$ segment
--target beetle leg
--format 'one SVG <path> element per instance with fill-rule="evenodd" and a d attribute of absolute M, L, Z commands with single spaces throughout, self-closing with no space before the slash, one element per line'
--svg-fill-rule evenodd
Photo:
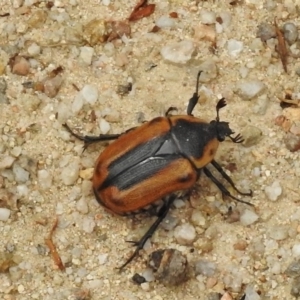
<path fill-rule="evenodd" d="M 214 184 L 218 187 L 223 194 L 237 201 L 248 205 L 252 206 L 254 205 L 249 202 L 241 200 L 231 194 L 224 186 L 221 182 L 217 180 L 211 172 L 205 167 L 204 166 L 203 170 L 206 176 L 212 180 Z"/>
<path fill-rule="evenodd" d="M 226 173 L 220 165 L 214 160 L 212 160 L 211 163 L 217 170 L 228 183 L 241 195 L 250 196 L 254 195 L 253 194 L 251 189 L 250 192 L 242 192 L 237 188 L 232 180 Z"/>
<path fill-rule="evenodd" d="M 192 115 L 192 112 L 194 108 L 198 102 L 199 96 L 198 92 L 199 88 L 199 82 L 200 76 L 202 72 L 203 71 L 199 71 L 197 75 L 196 88 L 195 92 L 192 97 L 193 98 L 190 98 L 187 109 L 187 115 Z"/>
<path fill-rule="evenodd" d="M 171 106 L 171 108 L 170 106 L 166 112 L 165 113 L 166 118 L 167 117 L 171 115 L 171 112 L 179 110 L 176 108 L 178 107 L 175 107 Z"/>
<path fill-rule="evenodd" d="M 98 136 L 92 136 L 84 135 L 86 136 L 76 134 L 76 133 L 71 130 L 71 128 L 66 124 L 68 123 L 64 123 L 63 125 L 69 133 L 78 139 L 84 142 L 84 150 L 91 144 L 98 142 L 105 141 L 109 141 L 114 140 L 120 137 L 121 135 L 126 133 L 136 128 L 136 127 L 131 128 L 127 130 L 123 133 L 119 134 L 101 134 Z"/>
<path fill-rule="evenodd" d="M 121 272 L 138 254 L 139 250 L 143 249 L 144 246 L 147 240 L 152 237 L 152 236 L 160 224 L 166 216 L 170 208 L 174 201 L 177 197 L 175 194 L 172 194 L 168 200 L 164 202 L 164 204 L 160 209 L 157 215 L 157 219 L 156 220 L 142 237 L 139 241 L 126 241 L 133 244 L 136 248 L 134 252 L 133 253 L 122 266 L 118 268 Z"/>

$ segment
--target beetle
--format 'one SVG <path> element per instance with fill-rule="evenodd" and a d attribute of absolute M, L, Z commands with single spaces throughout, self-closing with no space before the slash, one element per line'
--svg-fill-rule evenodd
<path fill-rule="evenodd" d="M 92 180 L 92 184 L 95 197 L 99 203 L 114 213 L 121 215 L 133 214 L 145 211 L 158 206 L 157 219 L 139 241 L 129 241 L 136 246 L 135 251 L 120 268 L 121 270 L 134 259 L 147 241 L 153 234 L 168 212 L 172 204 L 179 194 L 183 197 L 187 196 L 190 190 L 194 186 L 202 172 L 213 181 L 223 194 L 237 201 L 251 205 L 251 203 L 242 200 L 232 195 L 206 166 L 212 165 L 233 188 L 238 193 L 242 195 L 251 196 L 253 192 L 241 192 L 219 164 L 214 159 L 220 142 L 223 142 L 227 136 L 235 143 L 244 142 L 240 134 L 233 136 L 234 132 L 230 128 L 228 122 L 220 121 L 219 110 L 227 105 L 224 97 L 218 101 L 216 107 L 217 118 L 209 122 L 193 116 L 192 112 L 199 99 L 198 89 L 201 70 L 197 76 L 196 90 L 189 102 L 187 109 L 187 115 L 169 115 L 175 107 L 170 107 L 164 117 L 157 117 L 137 127 L 132 128 L 121 134 L 108 134 L 96 136 L 82 136 L 74 133 L 67 124 L 63 125 L 73 136 L 85 142 L 84 147 L 94 142 L 115 140 L 107 146 L 97 159 Z"/>

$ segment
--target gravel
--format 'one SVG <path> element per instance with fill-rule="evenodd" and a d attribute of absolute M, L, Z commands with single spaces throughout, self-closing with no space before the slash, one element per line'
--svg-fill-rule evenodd
<path fill-rule="evenodd" d="M 189 245 L 195 240 L 196 236 L 196 231 L 192 224 L 186 223 L 176 227 L 174 230 L 174 236 L 178 243 L 182 245 Z"/>
<path fill-rule="evenodd" d="M 299 32 L 300 21 L 298 11 L 299 1 L 252 0 L 248 1 L 152 1 L 156 6 L 154 14 L 132 23 L 126 20 L 138 1 L 93 1 L 63 0 L 55 1 L 17 0 L 2 0 L 0 10 L 0 216 L 1 255 L 0 292 L 4 300 L 19 299 L 200 299 L 218 299 L 220 292 L 224 299 L 239 299 L 244 293 L 247 300 L 270 299 L 291 299 L 299 294 L 299 266 L 293 267 L 297 271 L 286 272 L 293 263 L 299 264 L 299 189 L 300 185 Z M 83 152 L 82 143 L 71 137 L 61 125 L 66 122 L 80 134 L 120 133 L 162 114 L 171 106 L 176 106 L 178 114 L 185 114 L 187 104 L 195 89 L 196 75 L 201 68 L 200 98 L 193 114 L 208 121 L 216 119 L 215 106 L 218 98 L 225 97 L 228 105 L 220 113 L 220 120 L 228 122 L 235 134 L 243 133 L 244 144 L 221 143 L 215 158 L 219 162 L 241 190 L 253 189 L 253 197 L 237 196 L 255 205 L 250 207 L 222 196 L 210 180 L 203 175 L 191 193 L 190 202 L 180 200 L 137 258 L 120 274 L 117 269 L 133 251 L 125 240 L 138 239 L 154 220 L 150 217 L 118 217 L 105 210 L 95 199 L 91 185 L 94 163 L 106 143 L 90 146 Z M 197 262 L 204 261 L 202 274 L 192 274 L 184 286 L 168 287 L 146 268 L 147 256 L 156 249 L 175 248 L 194 270 Z M 58 223 L 52 238 L 66 269 L 59 271 L 45 242 L 57 217 Z M 274 24 L 275 19 L 286 40 L 289 55 L 285 74 L 278 51 L 278 41 Z M 130 280 L 137 271 L 148 280 L 138 287 Z M 211 263 L 215 272 L 206 275 Z M 237 192 L 224 182 L 234 196 Z"/>
<path fill-rule="evenodd" d="M 195 50 L 195 46 L 192 40 L 185 40 L 180 42 L 172 43 L 168 44 L 162 48 L 160 52 L 162 56 L 162 57 L 165 61 L 170 62 L 177 64 L 185 64 L 190 60 L 191 60 L 192 55 Z"/>

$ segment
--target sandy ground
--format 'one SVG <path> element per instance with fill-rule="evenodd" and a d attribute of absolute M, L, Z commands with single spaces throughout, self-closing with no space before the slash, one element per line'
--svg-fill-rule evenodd
<path fill-rule="evenodd" d="M 7 65 L 6 57 L 11 57 L 17 52 L 30 61 L 30 69 L 24 76 L 13 74 L 9 65 L 3 70 L 2 78 L 7 82 L 6 101 L 0 105 L 0 163 L 11 157 L 15 159 L 0 171 L 1 207 L 9 209 L 10 217 L 0 222 L 0 253 L 11 267 L 1 267 L 0 280 L 0 299 L 213 299 L 213 293 L 230 293 L 233 299 L 239 299 L 248 287 L 259 294 L 246 299 L 293 299 L 290 292 L 293 279 L 284 272 L 291 262 L 298 258 L 300 245 L 299 234 L 299 154 L 288 150 L 284 142 L 286 134 L 283 129 L 275 124 L 275 118 L 283 113 L 280 102 L 286 91 L 299 94 L 298 58 L 288 58 L 288 72 L 285 73 L 278 55 L 267 46 L 260 48 L 253 45 L 258 25 L 264 22 L 272 25 L 275 17 L 279 25 L 291 20 L 297 27 L 300 22 L 295 5 L 297 1 L 240 1 L 235 5 L 229 1 L 172 1 L 158 2 L 153 15 L 131 23 L 131 39 L 114 40 L 107 47 L 107 42 L 88 45 L 94 49 L 92 64 L 86 64 L 80 56 L 82 43 L 67 41 L 64 37 L 64 29 L 75 24 L 84 24 L 95 18 L 101 20 L 126 20 L 133 8 L 136 1 L 54 1 L 53 8 L 46 8 L 43 2 L 25 6 L 19 1 L 1 0 L 0 14 L 11 13 L 0 18 L 0 32 L 1 63 Z M 102 117 L 110 124 L 110 133 L 118 133 L 162 114 L 169 106 L 177 106 L 179 115 L 185 113 L 188 101 L 195 89 L 196 75 L 202 63 L 212 60 L 218 71 L 204 84 L 205 89 L 193 115 L 209 120 L 214 119 L 217 99 L 224 96 L 229 104 L 220 114 L 237 133 L 253 126 L 261 130 L 262 139 L 255 138 L 253 146 L 247 147 L 227 141 L 222 144 L 215 159 L 230 171 L 233 179 L 242 189 L 252 188 L 254 197 L 244 199 L 254 204 L 254 208 L 228 201 L 223 203 L 220 193 L 207 178 L 202 177 L 191 202 L 170 212 L 179 224 L 191 223 L 191 216 L 195 210 L 203 212 L 204 225 L 194 224 L 197 234 L 192 245 L 180 245 L 174 237 L 172 231 L 158 230 L 146 250 L 121 273 L 115 269 L 126 260 L 132 248 L 124 240 L 138 238 L 151 224 L 152 218 L 143 218 L 134 222 L 131 218 L 115 216 L 105 211 L 93 198 L 89 181 L 94 162 L 104 146 L 100 145 L 91 146 L 82 154 L 82 143 L 69 136 L 61 124 L 65 121 L 79 133 L 95 135 L 101 133 L 99 123 Z M 160 248 L 174 248 L 180 250 L 191 264 L 202 259 L 214 263 L 216 268 L 212 275 L 199 274 L 181 285 L 174 287 L 166 287 L 156 280 L 136 286 L 131 279 L 135 273 L 143 274 L 146 267 L 147 253 Z M 200 16 L 205 10 L 213 12 L 218 16 L 226 11 L 231 17 L 229 28 L 216 34 L 216 50 L 212 50 L 212 43 L 207 37 L 195 34 L 201 25 Z M 194 41 L 194 51 L 190 60 L 183 64 L 168 63 L 160 54 L 161 47 L 185 39 Z M 64 78 L 59 91 L 53 98 L 21 84 L 29 81 L 38 82 L 59 65 L 65 69 L 59 74 Z M 261 95 L 268 97 L 265 111 L 258 113 L 255 108 L 262 99 L 256 96 L 247 102 L 235 92 L 240 81 L 256 79 L 266 85 Z M 87 84 L 95 86 L 99 92 L 96 103 L 85 103 L 79 111 L 74 110 L 74 102 L 80 90 Z M 45 242 L 57 216 L 58 224 L 53 236 L 53 241 L 66 268 L 63 272 L 56 267 Z M 239 216 L 250 210 L 259 219 L 247 226 L 240 221 L 229 223 L 227 216 L 230 204 Z M 175 26 L 150 34 L 155 21 L 172 12 L 178 12 Z M 265 192 L 274 182 L 278 182 L 283 191 L 276 201 L 270 201 Z M 244 42 L 242 50 L 235 57 L 228 53 L 227 42 L 231 39 Z M 29 26 L 29 18 L 38 11 L 46 11 L 46 20 Z M 124 96 L 118 93 L 118 86 L 133 82 L 133 90 Z M 26 180 L 17 176 L 16 165 L 30 173 Z M 40 51 L 32 56 L 28 55 L 28 47 L 33 44 L 40 45 Z M 70 16 L 60 23 L 54 17 L 65 12 Z M 209 252 L 204 250 L 207 244 L 213 245 Z"/>

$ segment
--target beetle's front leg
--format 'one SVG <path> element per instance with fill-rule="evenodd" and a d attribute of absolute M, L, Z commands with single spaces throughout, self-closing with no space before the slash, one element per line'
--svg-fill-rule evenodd
<path fill-rule="evenodd" d="M 249 202 L 245 201 L 242 200 L 232 195 L 218 179 L 209 171 L 207 167 L 204 167 L 203 170 L 206 176 L 211 179 L 213 183 L 217 186 L 222 193 L 222 194 L 227 196 L 237 201 L 248 205 L 253 206 L 253 204 Z"/>

